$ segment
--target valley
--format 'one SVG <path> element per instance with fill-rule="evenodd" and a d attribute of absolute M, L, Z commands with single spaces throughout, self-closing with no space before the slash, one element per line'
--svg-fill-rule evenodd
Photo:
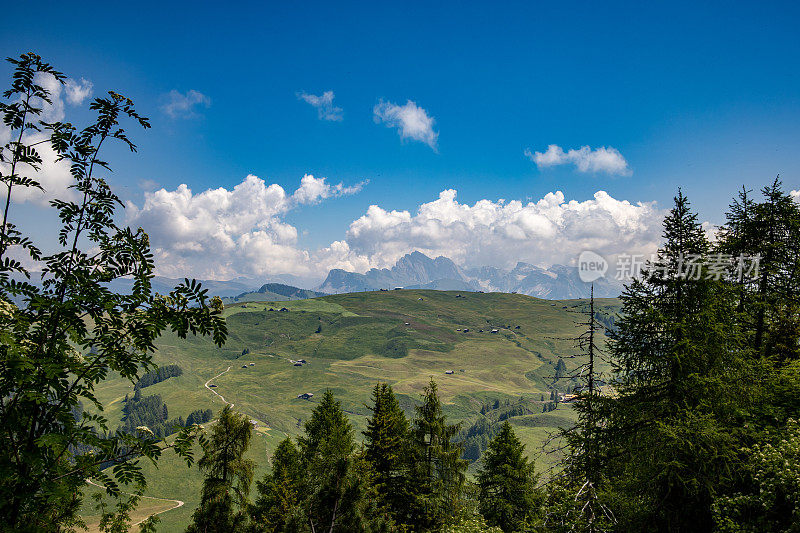
<path fill-rule="evenodd" d="M 257 436 L 247 455 L 257 463 L 256 480 L 268 470 L 270 454 L 286 435 L 298 435 L 324 390 L 331 389 L 343 407 L 360 440 L 368 413 L 371 389 L 380 380 L 391 384 L 405 413 L 411 417 L 425 384 L 432 378 L 437 382 L 448 420 L 461 423 L 465 430 L 479 419 L 496 420 L 505 406 L 525 405 L 509 419 L 541 473 L 547 471 L 558 457 L 542 452 L 542 444 L 557 427 L 570 425 L 575 418 L 568 404 L 559 404 L 555 411 L 543 412 L 550 399 L 556 366 L 560 358 L 569 372 L 579 364 L 573 339 L 581 332 L 576 324 L 584 320 L 585 300 L 549 301 L 518 294 L 417 290 L 395 290 L 342 294 L 302 300 L 234 303 L 224 308 L 230 337 L 220 349 L 209 340 L 193 336 L 184 341 L 171 334 L 160 339 L 155 357 L 158 366 L 179 365 L 183 373 L 141 389 L 142 395 L 159 395 L 169 409 L 170 417 L 186 417 L 197 409 L 212 409 L 215 415 L 228 402 L 251 419 Z M 200 472 L 167 452 L 156 467 L 142 463 L 149 480 L 147 496 L 186 501 L 186 505 L 160 514 L 162 532 L 185 524 L 197 504 L 201 480 Z M 118 378 L 108 380 L 97 390 L 113 429 L 122 418 L 125 396 L 133 393 L 133 384 Z M 598 299 L 595 304 L 603 316 L 612 317 L 620 307 L 617 299 Z M 556 389 L 569 392 L 569 380 L 559 380 Z M 482 413 L 495 402 L 503 408 Z M 297 398 L 304 393 L 314 394 L 308 399 Z"/>

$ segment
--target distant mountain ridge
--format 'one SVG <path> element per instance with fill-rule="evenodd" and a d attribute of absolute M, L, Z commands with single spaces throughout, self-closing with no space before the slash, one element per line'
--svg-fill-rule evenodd
<path fill-rule="evenodd" d="M 590 285 L 580 280 L 577 268 L 561 265 L 554 265 L 546 269 L 520 261 L 511 271 L 489 266 L 464 269 L 460 268 L 451 260 L 442 256 L 432 259 L 421 252 L 415 251 L 400 258 L 391 269 L 372 269 L 363 274 L 350 272 L 340 269 L 331 270 L 317 290 L 326 293 L 359 292 L 369 290 L 392 289 L 397 287 L 448 290 L 499 292 L 514 292 L 547 299 L 587 298 Z M 601 278 L 595 281 L 595 297 L 617 297 L 622 293 L 623 284 L 615 279 Z"/>
<path fill-rule="evenodd" d="M 588 296 L 589 285 L 581 281 L 576 267 L 554 265 L 546 269 L 520 261 L 510 270 L 490 266 L 462 268 L 445 256 L 431 258 L 417 250 L 401 257 L 392 268 L 372 269 L 363 274 L 339 269 L 331 269 L 324 281 L 313 290 L 278 282 L 263 283 L 247 278 L 238 278 L 226 281 L 202 280 L 203 287 L 209 290 L 208 294 L 222 297 L 225 303 L 256 301 L 281 301 L 314 298 L 330 294 L 370 291 L 397 288 L 518 293 L 546 299 L 561 299 L 584 298 Z M 618 297 L 623 289 L 623 284 L 615 279 L 601 278 L 595 282 L 595 296 L 600 297 Z M 164 294 L 184 280 L 155 276 L 152 281 L 154 291 Z M 133 279 L 122 278 L 112 282 L 112 289 L 129 293 Z"/>
<path fill-rule="evenodd" d="M 234 297 L 226 298 L 222 298 L 224 303 L 255 301 L 281 301 L 307 299 L 325 296 L 325 293 L 310 290 L 279 283 L 266 283 L 256 290 L 240 293 Z"/>

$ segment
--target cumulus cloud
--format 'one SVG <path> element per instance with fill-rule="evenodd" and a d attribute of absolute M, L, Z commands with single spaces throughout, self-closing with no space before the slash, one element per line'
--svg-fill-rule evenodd
<path fill-rule="evenodd" d="M 42 160 L 39 172 L 26 165 L 20 165 L 17 170 L 21 175 L 36 179 L 45 190 L 17 187 L 11 199 L 15 204 L 30 203 L 41 206 L 48 206 L 51 199 L 73 200 L 77 199 L 76 191 L 69 186 L 74 182 L 68 161 L 57 161 L 57 155 L 46 141 L 47 135 L 41 132 L 29 132 L 23 136 L 23 142 L 30 144 L 38 143 L 36 149 Z M 42 108 L 42 112 L 38 119 L 47 122 L 63 121 L 66 116 L 66 104 L 81 105 L 92 93 L 92 83 L 82 78 L 79 82 L 68 78 L 63 86 L 51 74 L 39 73 L 36 77 L 36 82 L 50 92 L 51 103 L 40 101 L 34 102 L 34 106 Z M 0 143 L 4 145 L 10 140 L 10 129 L 4 124 L 0 124 Z M 0 163 L 0 168 L 7 172 L 7 165 Z M 0 196 L 5 200 L 5 192 L 0 190 Z"/>
<path fill-rule="evenodd" d="M 632 203 L 614 198 L 599 190 L 592 199 L 583 201 L 566 201 L 562 191 L 552 192 L 535 202 L 481 200 L 472 205 L 459 203 L 456 199 L 456 190 L 449 189 L 441 192 L 437 200 L 420 205 L 416 215 L 406 211 L 388 211 L 376 205 L 369 207 L 366 214 L 351 224 L 346 237 L 350 254 L 366 257 L 373 266 L 388 266 L 408 251 L 419 250 L 431 256 L 444 255 L 465 266 L 490 265 L 509 268 L 518 261 L 547 265 L 555 263 L 570 264 L 581 251 L 588 249 L 609 257 L 625 253 L 650 253 L 656 250 L 660 240 L 662 213 L 653 203 Z"/>
<path fill-rule="evenodd" d="M 329 121 L 341 121 L 343 118 L 343 109 L 332 104 L 335 96 L 333 91 L 325 91 L 322 95 L 318 96 L 304 92 L 297 93 L 298 99 L 302 100 L 311 105 L 317 109 L 319 119 Z"/>
<path fill-rule="evenodd" d="M 307 174 L 302 177 L 300 186 L 291 197 L 299 204 L 314 204 L 328 198 L 359 193 L 368 182 L 368 179 L 351 186 L 344 186 L 342 182 L 335 185 L 328 184 L 325 177 L 319 178 Z"/>
<path fill-rule="evenodd" d="M 189 90 L 185 93 L 181 93 L 176 90 L 172 90 L 163 97 L 166 102 L 161 108 L 163 112 L 173 119 L 182 118 L 191 118 L 197 115 L 198 108 L 208 108 L 211 103 L 211 99 L 199 91 L 193 90 Z"/>
<path fill-rule="evenodd" d="M 149 234 L 159 274 L 177 277 L 188 275 L 216 279 L 225 279 L 241 275 L 267 275 L 288 274 L 316 279 L 321 264 L 308 252 L 297 247 L 298 230 L 284 221 L 285 214 L 302 204 L 318 203 L 321 199 L 356 193 L 364 184 L 348 187 L 342 184 L 330 185 L 325 179 L 307 175 L 302 178 L 300 187 L 290 196 L 279 184 L 267 185 L 261 178 L 250 175 L 232 189 L 218 188 L 195 193 L 185 184 L 172 191 L 162 189 L 145 193 L 142 207 L 130 202 L 126 204 L 126 220 L 129 225 L 143 227 Z M 326 265 L 337 263 L 353 266 L 345 260 L 333 257 L 342 247 L 334 247 L 332 252 L 321 251 Z"/>
<path fill-rule="evenodd" d="M 406 104 L 401 106 L 381 100 L 373 109 L 375 123 L 382 123 L 389 127 L 397 128 L 399 134 L 402 139 L 411 139 L 425 143 L 436 151 L 439 132 L 434 131 L 433 126 L 435 121 L 433 117 L 429 116 L 426 110 L 418 106 L 415 102 L 408 100 Z"/>
<path fill-rule="evenodd" d="M 636 203 L 615 199 L 602 190 L 586 201 L 566 200 L 562 191 L 551 192 L 535 202 L 481 200 L 471 205 L 458 202 L 456 190 L 443 190 L 437 199 L 420 205 L 414 213 L 371 205 L 363 215 L 351 223 L 343 238 L 314 251 L 298 246 L 298 230 L 284 219 L 293 208 L 356 191 L 360 186 L 328 185 L 327 180 L 304 175 L 298 188 L 290 194 L 277 184 L 268 185 L 252 174 L 232 189 L 217 188 L 194 194 L 185 184 L 172 191 L 146 192 L 143 206 L 127 203 L 127 223 L 144 228 L 150 235 L 159 274 L 175 277 L 190 276 L 225 280 L 239 275 L 263 277 L 290 274 L 313 284 L 319 283 L 332 267 L 358 272 L 390 266 L 401 256 L 416 249 L 431 256 L 445 255 L 465 267 L 486 265 L 511 268 L 518 260 L 540 265 L 572 264 L 582 250 L 592 250 L 612 260 L 620 254 L 650 254 L 656 250 L 660 241 L 663 212 L 653 203 Z"/>
<path fill-rule="evenodd" d="M 535 163 L 539 169 L 566 164 L 573 164 L 579 172 L 590 172 L 594 173 L 603 172 L 608 174 L 625 175 L 633 174 L 627 162 L 620 152 L 612 147 L 601 147 L 593 149 L 588 146 L 584 146 L 578 149 L 571 149 L 565 152 L 560 146 L 551 143 L 545 152 L 532 152 L 529 148 L 524 151 L 526 157 Z"/>
<path fill-rule="evenodd" d="M 87 98 L 91 97 L 93 90 L 93 83 L 83 78 L 78 81 L 71 79 L 67 79 L 65 83 L 65 93 L 68 102 L 73 105 L 81 105 Z"/>
<path fill-rule="evenodd" d="M 800 202 L 800 190 L 792 190 L 790 193 L 790 194 L 795 201 Z"/>

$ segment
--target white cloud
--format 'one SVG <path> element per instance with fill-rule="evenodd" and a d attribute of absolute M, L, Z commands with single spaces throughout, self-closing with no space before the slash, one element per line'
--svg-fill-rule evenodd
<path fill-rule="evenodd" d="M 38 173 L 27 165 L 20 165 L 16 171 L 22 175 L 36 179 L 45 190 L 17 187 L 13 193 L 12 200 L 14 204 L 31 203 L 46 207 L 52 199 L 57 198 L 64 200 L 77 200 L 75 189 L 68 188 L 74 182 L 68 161 L 57 161 L 57 155 L 46 141 L 35 147 L 42 160 Z M 82 78 L 79 83 L 68 79 L 63 87 L 51 74 L 36 74 L 36 82 L 49 91 L 51 103 L 39 101 L 32 104 L 43 109 L 38 119 L 47 122 L 63 121 L 66 115 L 65 108 L 65 101 L 73 105 L 80 105 L 92 92 L 92 83 Z M 47 139 L 46 133 L 32 132 L 23 136 L 23 142 L 30 144 L 38 143 Z M 10 140 L 10 130 L 5 124 L 0 124 L 0 143 L 4 144 Z M 0 191 L 1 200 L 5 201 L 5 191 Z M 0 162 L 0 167 L 7 171 L 7 167 Z"/>
<path fill-rule="evenodd" d="M 163 189 L 145 193 L 141 208 L 130 201 L 126 205 L 126 220 L 129 225 L 143 227 L 149 234 L 159 274 L 176 277 L 191 276 L 216 279 L 226 279 L 240 275 L 267 275 L 290 274 L 315 280 L 327 264 L 351 264 L 332 257 L 341 251 L 341 247 L 333 247 L 334 252 L 321 251 L 324 263 L 315 260 L 309 252 L 297 248 L 298 229 L 283 220 L 287 213 L 301 204 L 317 203 L 322 199 L 358 192 L 364 184 L 348 187 L 328 184 L 325 179 L 307 175 L 302 178 L 300 187 L 291 196 L 279 185 L 266 183 L 251 174 L 231 190 L 223 188 L 211 189 L 196 194 L 185 184 L 172 191 Z"/>
<path fill-rule="evenodd" d="M 142 179 L 137 182 L 138 187 L 142 190 L 147 191 L 152 191 L 158 188 L 158 183 L 151 179 Z"/>
<path fill-rule="evenodd" d="M 333 105 L 333 101 L 335 96 L 333 91 L 325 91 L 322 95 L 318 96 L 304 92 L 297 93 L 297 97 L 311 105 L 317 109 L 319 119 L 330 121 L 341 121 L 343 118 L 343 112 L 342 108 Z"/>
<path fill-rule="evenodd" d="M 208 108 L 211 103 L 210 98 L 196 90 L 190 90 L 183 94 L 176 90 L 172 90 L 163 98 L 167 101 L 161 108 L 163 112 L 172 118 L 191 118 L 197 115 L 196 110 L 201 107 Z"/>
<path fill-rule="evenodd" d="M 800 190 L 792 190 L 790 193 L 790 194 L 795 201 L 800 202 Z"/>
<path fill-rule="evenodd" d="M 609 174 L 626 175 L 633 174 L 627 162 L 620 152 L 612 147 L 601 147 L 593 149 L 588 146 L 584 146 L 579 149 L 571 149 L 566 152 L 558 145 L 550 144 L 545 152 L 533 152 L 529 149 L 524 149 L 525 156 L 532 160 L 540 168 L 569 164 L 573 164 L 579 172 L 604 172 Z"/>
<path fill-rule="evenodd" d="M 316 178 L 312 175 L 305 174 L 301 180 L 301 185 L 291 197 L 299 204 L 314 204 L 328 198 L 359 193 L 368 182 L 368 179 L 351 186 L 344 186 L 342 182 L 335 185 L 326 184 L 326 178 Z"/>
<path fill-rule="evenodd" d="M 344 238 L 312 251 L 298 245 L 298 229 L 284 221 L 287 214 L 302 205 L 353 192 L 360 188 L 328 184 L 326 180 L 306 175 L 292 195 L 276 184 L 269 185 L 252 175 L 231 190 L 222 188 L 193 193 L 185 184 L 172 191 L 146 192 L 143 206 L 127 203 L 127 222 L 149 232 L 159 274 L 175 277 L 190 276 L 225 280 L 239 275 L 264 277 L 291 274 L 311 284 L 319 283 L 332 267 L 363 273 L 370 268 L 390 266 L 401 256 L 416 249 L 431 256 L 445 255 L 465 267 L 484 265 L 511 268 L 518 260 L 540 265 L 571 264 L 582 250 L 590 249 L 612 260 L 621 253 L 650 255 L 660 243 L 662 212 L 652 203 L 632 203 L 614 198 L 600 190 L 589 200 L 568 202 L 560 191 L 549 193 L 536 202 L 481 200 L 472 205 L 457 202 L 455 189 L 442 190 L 437 199 L 420 205 L 415 213 L 405 210 L 388 210 L 374 204 L 350 225 Z"/>
<path fill-rule="evenodd" d="M 73 105 L 81 105 L 87 98 L 91 97 L 93 90 L 93 83 L 83 78 L 78 81 L 71 79 L 67 79 L 65 83 L 65 89 L 67 101 Z"/>
<path fill-rule="evenodd" d="M 410 139 L 422 142 L 437 150 L 438 132 L 434 131 L 433 126 L 435 121 L 433 117 L 429 116 L 426 110 L 417 106 L 415 102 L 408 100 L 406 104 L 402 106 L 389 102 L 385 102 L 381 100 L 373 109 L 375 123 L 383 123 L 388 127 L 396 127 L 401 139 Z"/>
<path fill-rule="evenodd" d="M 441 191 L 438 199 L 421 205 L 414 216 L 408 211 L 388 211 L 373 204 L 365 214 L 350 225 L 346 239 L 351 254 L 366 257 L 371 266 L 389 266 L 400 256 L 413 250 L 419 250 L 431 256 L 444 255 L 465 266 L 490 265 L 509 268 L 518 261 L 548 265 L 555 263 L 570 264 L 582 250 L 588 249 L 609 257 L 624 253 L 652 253 L 660 241 L 662 213 L 653 203 L 632 203 L 615 199 L 603 191 L 598 191 L 590 201 L 566 201 L 562 192 L 549 193 L 536 202 L 523 203 L 516 200 L 506 202 L 481 200 L 470 206 L 457 202 L 455 189 Z"/>

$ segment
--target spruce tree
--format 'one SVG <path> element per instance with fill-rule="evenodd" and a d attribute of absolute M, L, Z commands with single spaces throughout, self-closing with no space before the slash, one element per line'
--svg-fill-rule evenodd
<path fill-rule="evenodd" d="M 331 391 L 327 390 L 305 426 L 305 435 L 299 439 L 300 454 L 306 478 L 303 489 L 305 493 L 304 510 L 307 526 L 314 531 L 344 532 L 362 530 L 371 517 L 365 514 L 366 498 L 368 488 L 364 482 L 361 466 L 355 454 L 355 444 L 352 427 Z"/>
<path fill-rule="evenodd" d="M 762 189 L 763 201 L 756 202 L 744 187 L 730 206 L 726 223 L 721 229 L 717 249 L 721 253 L 733 256 L 729 275 L 739 286 L 739 308 L 742 328 L 748 339 L 748 344 L 755 357 L 762 359 L 774 358 L 778 364 L 800 357 L 800 347 L 785 340 L 797 338 L 792 332 L 800 330 L 800 314 L 796 295 L 800 293 L 800 206 L 782 188 L 781 182 L 777 179 L 771 185 Z M 736 260 L 741 256 L 757 259 L 757 268 L 750 269 L 752 262 L 748 261 L 742 265 Z"/>
<path fill-rule="evenodd" d="M 611 351 L 617 376 L 614 396 L 608 400 L 600 422 L 605 426 L 604 437 L 611 450 L 604 464 L 605 473 L 629 505 L 621 510 L 625 530 L 707 530 L 712 527 L 710 506 L 716 486 L 728 479 L 735 459 L 735 443 L 731 436 L 738 399 L 738 389 L 743 381 L 740 343 L 735 316 L 735 301 L 725 284 L 708 276 L 706 261 L 709 243 L 685 196 L 679 192 L 673 208 L 664 221 L 664 243 L 655 260 L 642 273 L 642 278 L 633 280 L 622 296 L 623 312 L 612 335 Z"/>
<path fill-rule="evenodd" d="M 253 531 L 276 533 L 293 533 L 305 530 L 306 521 L 303 516 L 301 506 L 303 494 L 304 473 L 299 452 L 291 439 L 287 437 L 278 446 L 272 458 L 272 469 L 263 479 L 257 483 L 257 490 L 259 497 L 251 508 L 250 513 Z"/>
<path fill-rule="evenodd" d="M 424 392 L 422 405 L 416 407 L 416 415 L 412 423 L 411 431 L 413 478 L 413 527 L 417 530 L 431 530 L 442 526 L 460 507 L 467 462 L 461 458 L 463 449 L 452 441 L 460 428 L 460 424 L 448 425 L 438 396 L 437 385 L 432 379 Z"/>
<path fill-rule="evenodd" d="M 516 436 L 510 424 L 506 420 L 498 433 L 491 441 L 482 458 L 483 464 L 477 475 L 479 508 L 488 525 L 500 527 L 504 532 L 521 531 L 531 523 L 536 514 L 540 494 L 535 487 L 534 465 L 529 462 L 524 452 L 524 446 Z"/>
<path fill-rule="evenodd" d="M 365 443 L 364 457 L 369 465 L 374 486 L 381 500 L 396 523 L 404 523 L 407 519 L 408 509 L 408 475 L 409 427 L 408 422 L 390 386 L 381 382 L 374 387 L 372 395 L 373 404 L 371 408 L 372 416 L 368 419 L 366 431 L 364 431 Z"/>
<path fill-rule="evenodd" d="M 204 455 L 197 464 L 205 475 L 200 504 L 192 516 L 192 522 L 187 530 L 188 533 L 229 533 L 245 530 L 247 519 L 248 495 L 255 465 L 253 462 L 244 458 L 252 436 L 252 428 L 248 417 L 233 411 L 230 405 L 225 405 L 209 437 L 201 439 Z"/>
<path fill-rule="evenodd" d="M 572 406 L 578 415 L 577 423 L 571 427 L 561 429 L 560 434 L 566 444 L 565 453 L 560 465 L 562 470 L 557 479 L 549 484 L 546 526 L 552 531 L 581 531 L 592 533 L 612 529 L 614 522 L 614 514 L 607 502 L 607 495 L 601 468 L 604 446 L 599 414 L 603 400 L 600 394 L 599 386 L 601 375 L 598 369 L 600 350 L 597 339 L 602 327 L 597 319 L 592 285 L 590 291 L 589 307 L 585 311 L 586 321 L 578 324 L 586 328 L 576 339 L 581 362 L 569 378 L 579 383 Z"/>

